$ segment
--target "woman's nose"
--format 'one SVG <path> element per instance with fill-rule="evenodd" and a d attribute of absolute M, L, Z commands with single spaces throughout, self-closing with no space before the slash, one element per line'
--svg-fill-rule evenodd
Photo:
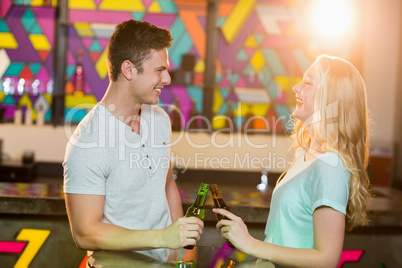
<path fill-rule="evenodd" d="M 299 90 L 300 84 L 301 83 L 298 84 L 294 86 L 293 86 L 292 90 L 296 93 L 297 93 L 301 90 Z"/>

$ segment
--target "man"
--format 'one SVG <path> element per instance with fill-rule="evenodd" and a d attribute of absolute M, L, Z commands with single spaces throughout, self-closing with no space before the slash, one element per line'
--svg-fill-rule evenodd
<path fill-rule="evenodd" d="M 119 24 L 110 40 L 107 50 L 107 60 L 110 82 L 104 97 L 87 115 L 79 124 L 67 145 L 64 165 L 64 188 L 67 211 L 74 240 L 79 248 L 89 250 L 143 250 L 161 248 L 175 249 L 194 244 L 199 240 L 203 227 L 203 222 L 195 217 L 187 218 L 183 216 L 181 201 L 174 179 L 169 159 L 170 150 L 169 146 L 171 130 L 169 118 L 163 110 L 155 105 L 159 102 L 159 96 L 164 86 L 170 84 L 171 79 L 168 73 L 169 62 L 167 48 L 171 46 L 172 38 L 170 32 L 147 23 L 130 20 Z"/>

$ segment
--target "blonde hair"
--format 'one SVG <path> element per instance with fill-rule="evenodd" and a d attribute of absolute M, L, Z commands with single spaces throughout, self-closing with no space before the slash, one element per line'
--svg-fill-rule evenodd
<path fill-rule="evenodd" d="M 368 122 L 368 113 L 366 92 L 364 82 L 358 70 L 350 63 L 340 58 L 321 54 L 314 63 L 319 82 L 316 90 L 313 120 L 312 127 L 313 135 L 323 146 L 324 152 L 332 152 L 337 154 L 346 168 L 350 171 L 349 198 L 346 213 L 346 226 L 349 231 L 359 225 L 367 225 L 366 205 L 370 195 L 368 190 L 369 182 L 367 170 L 369 155 Z M 310 145 L 312 139 L 308 128 L 302 121 L 295 119 L 292 136 L 296 139 L 293 148 L 294 153 L 299 148 L 307 149 Z M 280 176 L 281 179 L 287 171 Z"/>

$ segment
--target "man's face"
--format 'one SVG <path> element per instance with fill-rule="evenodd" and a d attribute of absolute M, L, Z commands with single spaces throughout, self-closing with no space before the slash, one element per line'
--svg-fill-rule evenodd
<path fill-rule="evenodd" d="M 171 83 L 171 78 L 168 72 L 169 65 L 168 54 L 167 49 L 165 48 L 158 51 L 152 49 L 147 60 L 143 64 L 143 72 L 137 75 L 134 81 L 135 85 L 134 91 L 135 97 L 138 103 L 154 105 L 158 104 L 159 100 L 159 96 L 163 87 Z"/>

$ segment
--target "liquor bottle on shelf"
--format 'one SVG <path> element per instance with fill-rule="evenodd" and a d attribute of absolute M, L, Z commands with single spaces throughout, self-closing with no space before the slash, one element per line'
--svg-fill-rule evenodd
<path fill-rule="evenodd" d="M 175 98 L 173 103 L 169 106 L 168 111 L 168 113 L 171 119 L 171 124 L 173 132 L 174 131 L 180 131 L 181 129 L 181 121 L 182 113 L 180 109 L 180 102 L 178 98 Z"/>
<path fill-rule="evenodd" d="M 186 217 L 196 217 L 202 220 L 203 222 L 205 215 L 205 211 L 204 206 L 208 190 L 208 184 L 205 183 L 201 183 L 197 196 L 193 204 L 188 208 L 186 213 Z M 189 245 L 184 247 L 186 249 L 193 249 L 194 247 L 193 245 Z"/>
<path fill-rule="evenodd" d="M 17 107 L 15 111 L 14 112 L 14 124 L 17 125 L 21 125 L 22 123 L 22 111 L 19 105 L 17 105 Z"/>
<path fill-rule="evenodd" d="M 25 114 L 25 122 L 24 120 L 25 125 L 32 125 L 33 123 L 33 115 L 32 106 L 29 104 L 26 109 Z"/>
<path fill-rule="evenodd" d="M 45 123 L 45 112 L 43 111 L 43 107 L 41 106 L 40 105 L 37 112 L 36 125 L 39 126 L 43 126 Z"/>
<path fill-rule="evenodd" d="M 85 76 L 83 68 L 83 52 L 80 48 L 77 52 L 77 63 L 75 71 L 72 78 L 72 82 L 74 86 L 74 96 L 79 97 L 83 96 L 84 94 L 85 80 Z"/>
<path fill-rule="evenodd" d="M 212 184 L 209 186 L 210 192 L 211 190 L 213 200 L 214 202 L 215 208 L 220 208 L 224 209 L 228 211 L 231 211 L 231 207 L 225 203 L 224 199 L 222 197 L 218 188 L 217 184 Z M 222 220 L 223 219 L 228 219 L 228 218 L 220 214 L 216 213 L 216 217 L 218 221 Z M 229 247 L 234 248 L 236 247 L 228 240 L 227 239 L 227 243 Z"/>
<path fill-rule="evenodd" d="M 196 99 L 192 99 L 192 107 L 189 113 L 189 123 L 188 128 L 189 130 L 194 129 L 198 129 L 199 127 L 199 117 L 198 119 L 199 113 L 196 106 L 197 102 L 197 100 Z"/>

